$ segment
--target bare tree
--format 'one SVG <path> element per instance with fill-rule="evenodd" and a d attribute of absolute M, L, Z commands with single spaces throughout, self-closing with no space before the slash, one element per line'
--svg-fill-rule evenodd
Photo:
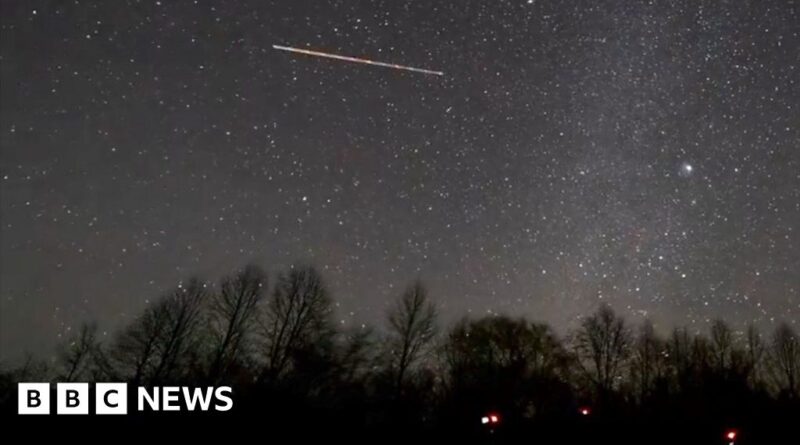
<path fill-rule="evenodd" d="M 679 387 L 684 389 L 690 385 L 693 373 L 692 350 L 692 338 L 686 328 L 675 328 L 672 332 L 667 347 L 668 362 Z"/>
<path fill-rule="evenodd" d="M 257 307 L 262 298 L 263 292 L 267 282 L 265 273 L 257 266 L 249 265 L 233 277 L 227 277 L 222 280 L 219 293 L 215 295 L 210 304 L 211 352 L 210 378 L 215 381 L 224 376 L 230 366 L 238 360 L 248 340 L 250 329 L 257 317 Z"/>
<path fill-rule="evenodd" d="M 554 332 L 548 325 L 541 323 L 528 323 L 528 333 L 526 337 L 527 342 L 529 368 L 531 372 L 536 375 L 541 375 L 554 376 L 567 373 L 567 366 L 570 360 L 569 355 L 559 339 Z"/>
<path fill-rule="evenodd" d="M 369 327 L 363 326 L 363 327 L 347 330 L 340 335 L 340 343 L 337 349 L 338 353 L 337 361 L 340 368 L 340 378 L 346 382 L 353 382 L 363 378 L 368 375 L 376 361 L 375 352 L 375 333 L 373 329 Z"/>
<path fill-rule="evenodd" d="M 594 314 L 583 320 L 576 336 L 576 351 L 586 375 L 596 387 L 601 396 L 610 393 L 615 387 L 623 372 L 623 368 L 630 352 L 631 342 L 631 334 L 623 319 L 617 316 L 609 306 L 603 305 Z"/>
<path fill-rule="evenodd" d="M 702 335 L 696 335 L 692 338 L 691 347 L 691 362 L 694 373 L 694 378 L 699 382 L 699 374 L 706 372 L 711 367 L 714 362 L 713 353 L 714 349 L 709 339 Z"/>
<path fill-rule="evenodd" d="M 406 289 L 402 296 L 388 314 L 389 332 L 387 344 L 389 353 L 390 366 L 396 391 L 399 393 L 402 389 L 409 369 L 414 366 L 422 356 L 436 333 L 436 324 L 437 314 L 434 304 L 429 301 L 427 291 L 419 280 Z"/>
<path fill-rule="evenodd" d="M 97 328 L 95 324 L 82 324 L 77 335 L 69 339 L 67 344 L 63 346 L 58 356 L 60 371 L 57 377 L 58 381 L 70 382 L 88 379 L 90 374 L 94 356 L 99 348 L 99 344 L 96 337 Z"/>
<path fill-rule="evenodd" d="M 664 354 L 666 347 L 665 343 L 659 338 L 655 332 L 654 326 L 650 320 L 645 320 L 639 329 L 638 335 L 633 345 L 631 360 L 631 375 L 633 383 L 637 390 L 640 401 L 646 398 L 654 388 L 656 381 L 664 376 Z"/>
<path fill-rule="evenodd" d="M 132 380 L 136 385 L 140 382 L 157 383 L 174 377 L 182 360 L 186 359 L 198 330 L 202 305 L 208 293 L 206 284 L 196 279 L 192 279 L 185 285 L 180 285 L 146 309 L 142 315 L 118 336 L 111 350 L 107 355 L 110 366 L 120 377 Z"/>
<path fill-rule="evenodd" d="M 798 394 L 798 386 L 800 383 L 800 341 L 796 332 L 787 323 L 783 323 L 776 328 L 773 334 L 769 352 L 770 358 L 770 369 L 773 380 L 779 391 L 791 397 L 796 397 Z"/>
<path fill-rule="evenodd" d="M 261 320 L 261 333 L 265 343 L 265 362 L 259 377 L 260 381 L 274 382 L 280 378 L 289 370 L 293 354 L 315 347 L 318 342 L 330 336 L 332 331 L 330 322 L 331 308 L 330 298 L 319 274 L 313 267 L 304 267 L 300 268 L 292 268 L 288 274 L 279 274 L 274 292 L 266 307 L 265 313 Z"/>
<path fill-rule="evenodd" d="M 119 334 L 109 354 L 113 372 L 122 378 L 132 381 L 136 386 L 152 374 L 152 370 L 159 354 L 159 348 L 167 329 L 168 315 L 168 306 L 165 300 L 160 300 L 153 305 L 145 309 L 141 316 Z"/>
<path fill-rule="evenodd" d="M 197 279 L 191 279 L 185 286 L 181 285 L 169 294 L 165 301 L 165 308 L 166 328 L 163 332 L 162 341 L 158 343 L 158 354 L 151 378 L 155 383 L 170 379 L 179 371 L 180 360 L 186 357 L 194 345 L 192 343 L 195 339 L 204 301 L 208 295 L 208 288 L 207 284 Z"/>
<path fill-rule="evenodd" d="M 47 380 L 51 372 L 50 366 L 48 364 L 45 360 L 37 359 L 30 352 L 25 352 L 22 364 L 11 372 L 15 377 L 14 381 L 17 382 Z"/>
<path fill-rule="evenodd" d="M 763 361 L 765 350 L 764 342 L 758 329 L 754 324 L 749 324 L 746 331 L 746 351 L 747 373 L 749 383 L 752 388 L 759 387 L 762 383 L 762 375 Z"/>
<path fill-rule="evenodd" d="M 719 373 L 727 371 L 732 366 L 732 358 L 734 347 L 734 341 L 733 332 L 725 321 L 717 319 L 712 321 L 711 328 L 711 359 L 715 370 Z"/>

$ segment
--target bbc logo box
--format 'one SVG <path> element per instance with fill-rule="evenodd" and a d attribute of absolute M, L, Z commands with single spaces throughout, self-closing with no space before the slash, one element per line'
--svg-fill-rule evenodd
<path fill-rule="evenodd" d="M 50 414 L 50 383 L 18 383 L 18 414 L 29 415 L 43 415 Z"/>
<path fill-rule="evenodd" d="M 55 394 L 55 413 L 61 415 L 88 415 L 90 411 L 90 389 L 88 383 L 57 383 Z M 18 383 L 18 415 L 44 415 L 51 414 L 51 383 Z M 127 414 L 127 383 L 96 383 L 95 387 L 94 398 L 95 413 L 99 415 L 122 415 Z"/>

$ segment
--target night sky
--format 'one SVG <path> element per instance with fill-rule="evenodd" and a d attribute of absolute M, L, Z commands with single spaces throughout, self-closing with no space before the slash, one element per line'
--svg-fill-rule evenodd
<path fill-rule="evenodd" d="M 506 313 L 548 322 L 563 334 L 604 301 L 635 322 L 649 316 L 662 331 L 679 324 L 705 330 L 709 319 L 721 316 L 740 328 L 753 320 L 768 330 L 782 319 L 796 324 L 800 316 L 800 8 L 796 1 L 405 1 L 2 1 L 0 51 L 0 213 L 2 224 L 0 275 L 0 360 L 12 359 L 27 351 L 43 355 L 85 320 L 96 320 L 109 336 L 165 290 L 194 275 L 213 281 L 254 260 L 274 275 L 292 262 L 317 265 L 337 301 L 336 321 L 345 325 L 381 324 L 389 304 L 410 280 L 424 279 L 446 322 L 468 314 Z M 442 77 L 275 51 L 275 43 L 442 71 Z"/>

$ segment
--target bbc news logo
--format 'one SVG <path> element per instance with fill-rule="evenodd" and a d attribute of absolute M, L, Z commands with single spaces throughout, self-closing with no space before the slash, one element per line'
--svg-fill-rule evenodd
<path fill-rule="evenodd" d="M 138 411 L 210 411 L 229 411 L 233 405 L 231 386 L 213 387 L 186 387 L 170 386 L 149 388 L 138 387 L 136 393 L 136 407 Z M 90 410 L 90 383 L 57 383 L 55 394 L 56 415 L 88 415 Z M 100 415 L 128 415 L 128 390 L 127 383 L 95 383 L 94 388 L 94 413 Z M 18 415 L 51 415 L 51 383 L 18 383 Z"/>

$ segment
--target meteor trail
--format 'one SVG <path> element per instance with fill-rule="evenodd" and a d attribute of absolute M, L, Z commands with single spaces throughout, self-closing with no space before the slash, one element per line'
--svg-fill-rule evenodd
<path fill-rule="evenodd" d="M 317 51 L 278 45 L 273 45 L 273 49 L 314 56 L 321 57 L 352 62 L 403 70 L 427 74 L 442 76 L 444 73 L 440 71 L 436 71 L 413 67 L 389 63 L 375 61 L 361 58 L 339 55 Z"/>

